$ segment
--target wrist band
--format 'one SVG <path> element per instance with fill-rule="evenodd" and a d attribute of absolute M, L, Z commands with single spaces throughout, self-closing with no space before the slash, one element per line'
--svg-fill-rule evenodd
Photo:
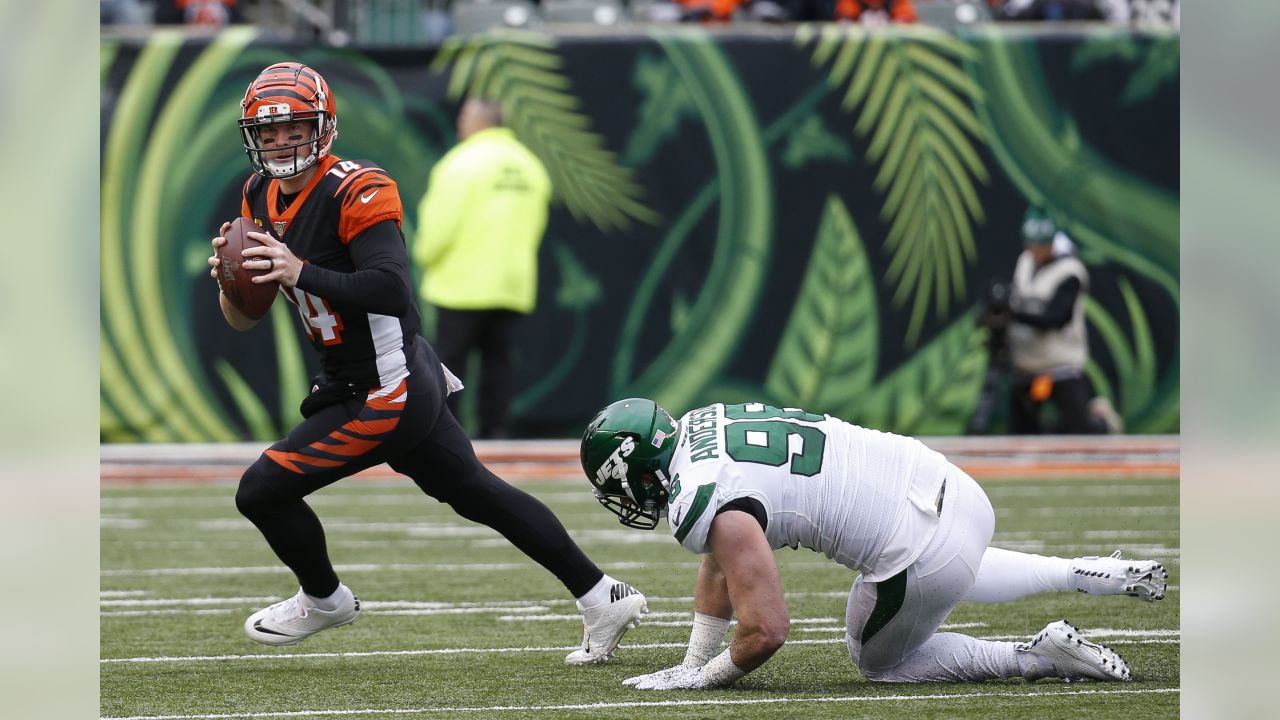
<path fill-rule="evenodd" d="M 700 674 L 703 682 L 702 687 L 710 688 L 727 686 L 744 676 L 746 672 L 741 669 L 732 661 L 730 649 L 727 649 L 712 659 L 701 669 Z"/>
<path fill-rule="evenodd" d="M 691 633 L 685 658 L 683 664 L 689 667 L 702 667 L 719 652 L 723 644 L 726 633 L 731 624 L 731 620 L 695 612 Z"/>

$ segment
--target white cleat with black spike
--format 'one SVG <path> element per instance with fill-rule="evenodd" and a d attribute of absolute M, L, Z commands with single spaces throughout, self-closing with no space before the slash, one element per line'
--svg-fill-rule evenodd
<path fill-rule="evenodd" d="M 1079 629 L 1070 625 L 1065 619 L 1051 623 L 1028 643 L 1020 643 L 1014 647 L 1018 654 L 1028 656 L 1021 662 L 1024 668 L 1023 677 L 1030 681 L 1048 677 L 1055 677 L 1070 681 L 1086 679 L 1105 681 L 1131 681 L 1131 673 L 1127 664 L 1119 654 L 1104 646 L 1087 640 L 1081 635 Z"/>
<path fill-rule="evenodd" d="M 610 660 L 625 633 L 639 624 L 643 615 L 649 612 L 645 596 L 628 584 L 619 582 L 611 588 L 609 601 L 600 605 L 583 611 L 583 637 L 580 649 L 572 651 L 565 659 L 565 663 L 571 665 L 602 664 Z"/>
<path fill-rule="evenodd" d="M 1117 550 L 1108 557 L 1091 556 L 1078 558 L 1071 561 L 1072 580 L 1077 591 L 1095 595 L 1127 595 L 1151 602 L 1163 599 L 1167 586 L 1168 573 L 1159 562 L 1147 560 L 1121 559 L 1121 551 Z"/>
<path fill-rule="evenodd" d="M 293 645 L 324 629 L 349 625 L 358 618 L 360 611 L 360 601 L 347 586 L 340 584 L 338 605 L 334 610 L 326 611 L 315 607 L 301 588 L 297 594 L 285 600 L 273 604 L 250 615 L 244 623 L 245 632 L 251 639 L 264 644 L 278 646 Z"/>

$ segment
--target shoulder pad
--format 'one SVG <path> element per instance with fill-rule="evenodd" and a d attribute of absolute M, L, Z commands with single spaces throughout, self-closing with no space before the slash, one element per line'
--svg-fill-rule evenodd
<path fill-rule="evenodd" d="M 340 206 L 339 236 L 344 243 L 349 242 L 362 231 L 383 220 L 392 219 L 399 225 L 402 221 L 403 211 L 397 185 L 381 167 L 364 161 L 341 161 L 327 172 L 339 181 L 332 194 Z"/>

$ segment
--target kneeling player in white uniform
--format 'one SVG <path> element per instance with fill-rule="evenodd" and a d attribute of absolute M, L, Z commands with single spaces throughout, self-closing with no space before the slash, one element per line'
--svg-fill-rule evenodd
<path fill-rule="evenodd" d="M 996 517 L 987 496 L 970 476 L 915 439 L 862 428 L 830 416 L 757 404 L 711 405 L 685 414 L 678 423 L 650 399 L 625 399 L 609 405 L 590 422 L 582 440 L 581 461 L 599 501 L 630 527 L 653 529 L 664 514 L 678 543 L 704 557 L 696 579 L 694 623 L 686 656 L 681 665 L 623 681 L 641 690 L 725 687 L 764 663 L 783 645 L 789 630 L 789 617 L 773 549 L 806 546 L 861 574 L 852 584 L 846 612 L 846 640 L 850 657 L 867 680 L 886 682 L 969 682 L 1003 678 L 1130 680 L 1130 669 L 1116 652 L 1084 639 L 1066 620 L 1052 623 L 1026 643 L 988 641 L 937 630 L 959 601 L 1002 602 L 1045 591 L 1077 591 L 1095 595 L 1131 595 L 1151 602 L 1164 597 L 1167 573 L 1157 562 L 1119 559 L 1119 555 L 1068 559 L 1027 554 L 990 547 Z M 720 652 L 733 614 L 739 622 L 730 647 Z"/>

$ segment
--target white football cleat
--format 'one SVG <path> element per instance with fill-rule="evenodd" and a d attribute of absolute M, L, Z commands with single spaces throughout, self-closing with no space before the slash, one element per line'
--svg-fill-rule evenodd
<path fill-rule="evenodd" d="M 325 611 L 310 605 L 301 589 L 296 595 L 262 609 L 249 616 L 244 625 L 245 632 L 251 639 L 264 644 L 279 646 L 295 644 L 324 629 L 346 625 L 356 621 L 360 611 L 359 599 L 344 585 L 340 585 L 341 597 L 338 607 L 332 611 Z"/>
<path fill-rule="evenodd" d="M 599 664 L 607 663 L 625 633 L 640 623 L 642 615 L 648 613 L 647 601 L 644 595 L 626 583 L 618 583 L 611 590 L 610 601 L 583 611 L 583 623 L 584 631 L 581 647 L 567 655 L 564 663 L 572 665 Z"/>
<path fill-rule="evenodd" d="M 1118 549 L 1109 557 L 1088 556 L 1072 560 L 1070 566 L 1075 586 L 1078 591 L 1094 595 L 1129 595 L 1149 602 L 1164 599 L 1168 574 L 1161 564 L 1153 561 L 1127 560 L 1120 557 L 1121 553 Z"/>
<path fill-rule="evenodd" d="M 1107 681 L 1131 681 L 1131 673 L 1127 664 L 1118 654 L 1106 647 L 1084 639 L 1077 628 L 1064 620 L 1051 623 L 1028 643 L 1020 643 L 1015 646 L 1015 652 L 1029 656 L 1028 669 L 1024 671 L 1025 679 L 1032 681 L 1047 677 L 1057 677 L 1069 681 L 1084 679 Z"/>

